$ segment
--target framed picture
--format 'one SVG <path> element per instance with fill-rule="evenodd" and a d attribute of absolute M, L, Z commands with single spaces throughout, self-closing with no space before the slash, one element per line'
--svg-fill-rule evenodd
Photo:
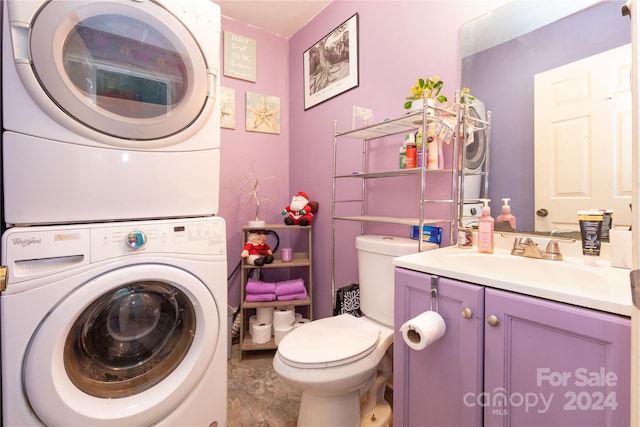
<path fill-rule="evenodd" d="M 304 110 L 308 109 L 333 97 L 358 86 L 359 82 L 358 53 L 358 13 L 341 24 L 315 44 L 304 52 L 303 59 L 304 85 Z"/>
<path fill-rule="evenodd" d="M 235 93 L 235 89 L 221 86 L 220 107 L 220 122 L 222 128 L 235 129 L 236 127 L 236 110 Z"/>
<path fill-rule="evenodd" d="M 246 120 L 245 131 L 258 132 L 280 134 L 280 97 L 248 92 L 246 94 Z"/>

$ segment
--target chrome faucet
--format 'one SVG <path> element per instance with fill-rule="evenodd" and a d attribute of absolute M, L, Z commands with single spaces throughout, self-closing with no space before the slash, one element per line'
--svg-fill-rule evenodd
<path fill-rule="evenodd" d="M 500 233 L 504 237 L 515 236 L 514 243 L 511 252 L 512 255 L 532 258 L 537 259 L 541 259 L 557 261 L 561 261 L 563 258 L 559 248 L 559 242 L 575 243 L 575 239 L 567 238 L 551 238 L 548 243 L 544 251 L 542 251 L 530 236 L 515 235 L 511 233 Z"/>

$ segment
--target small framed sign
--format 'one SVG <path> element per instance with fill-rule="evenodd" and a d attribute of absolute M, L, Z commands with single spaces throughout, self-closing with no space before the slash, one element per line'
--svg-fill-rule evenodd
<path fill-rule="evenodd" d="M 256 40 L 237 34 L 225 30 L 224 35 L 224 68 L 223 72 L 225 76 L 249 81 L 256 82 Z"/>

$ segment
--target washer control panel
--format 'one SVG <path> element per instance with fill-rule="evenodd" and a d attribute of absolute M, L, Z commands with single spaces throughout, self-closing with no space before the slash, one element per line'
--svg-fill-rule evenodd
<path fill-rule="evenodd" d="M 164 220 L 118 223 L 114 223 L 109 226 L 98 227 L 91 230 L 91 260 L 95 261 L 131 253 L 165 253 L 215 255 L 226 255 L 226 245 L 225 224 L 222 218 L 213 217 L 181 220 Z"/>

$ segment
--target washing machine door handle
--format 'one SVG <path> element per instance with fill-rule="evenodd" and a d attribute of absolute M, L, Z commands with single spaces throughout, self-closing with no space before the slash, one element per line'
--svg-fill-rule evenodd
<path fill-rule="evenodd" d="M 8 267 L 3 265 L 4 266 L 0 266 L 0 292 L 5 291 L 6 289 L 6 281 L 7 271 Z"/>

